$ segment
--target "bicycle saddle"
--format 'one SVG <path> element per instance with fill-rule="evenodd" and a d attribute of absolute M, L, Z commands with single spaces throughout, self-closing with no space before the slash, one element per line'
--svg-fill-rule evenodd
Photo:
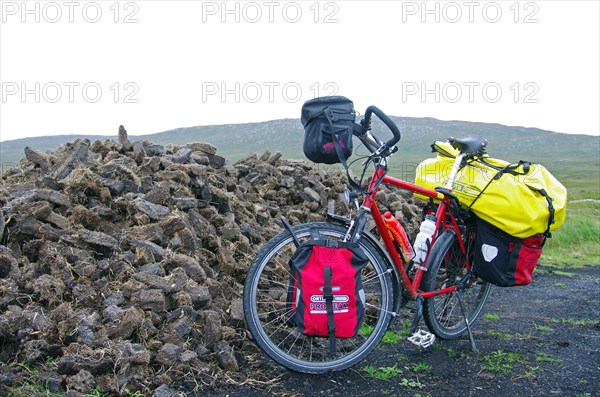
<path fill-rule="evenodd" d="M 464 153 L 471 154 L 477 154 L 483 152 L 485 152 L 485 148 L 487 144 L 487 139 L 480 137 L 471 137 L 459 138 L 449 137 L 448 140 L 453 147 L 458 150 Z"/>

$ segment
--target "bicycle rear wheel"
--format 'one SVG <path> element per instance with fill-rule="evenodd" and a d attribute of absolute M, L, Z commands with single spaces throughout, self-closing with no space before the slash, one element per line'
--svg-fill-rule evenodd
<path fill-rule="evenodd" d="M 362 360 L 377 346 L 388 327 L 392 315 L 393 301 L 390 271 L 386 262 L 375 247 L 365 239 L 361 239 L 360 244 L 369 260 L 368 265 L 362 270 L 362 278 L 366 296 L 365 313 L 363 323 L 357 335 L 351 338 L 338 338 L 336 342 L 337 354 L 334 358 L 329 356 L 329 340 L 325 337 L 308 336 L 299 332 L 291 319 L 291 302 L 287 302 L 288 294 L 288 281 L 290 274 L 289 261 L 296 249 L 292 236 L 286 231 L 274 237 L 260 250 L 250 266 L 244 287 L 243 303 L 247 326 L 255 341 L 264 352 L 278 363 L 290 369 L 300 372 L 317 374 L 346 369 Z M 345 236 L 346 228 L 328 223 L 316 222 L 294 226 L 292 230 L 297 239 L 301 242 L 308 240 L 316 233 L 323 238 L 341 240 Z"/>
<path fill-rule="evenodd" d="M 472 263 L 474 253 L 476 232 L 475 227 L 468 227 L 462 238 L 467 253 L 462 252 L 456 234 L 450 230 L 445 231 L 436 241 L 433 245 L 427 271 L 421 284 L 424 291 L 431 291 L 436 289 L 447 288 L 458 284 L 467 273 L 466 258 Z M 440 338 L 445 339 L 454 339 L 460 336 L 467 329 L 464 316 L 460 306 L 458 291 L 448 294 L 440 295 L 424 300 L 424 319 L 430 331 Z M 465 315 L 471 325 L 480 314 L 490 291 L 490 284 L 472 275 L 466 286 L 463 299 Z"/>

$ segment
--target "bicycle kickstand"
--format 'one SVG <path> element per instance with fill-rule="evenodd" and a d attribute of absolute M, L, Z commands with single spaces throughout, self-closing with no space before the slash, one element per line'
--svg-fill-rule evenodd
<path fill-rule="evenodd" d="M 477 349 L 475 341 L 473 334 L 471 330 L 470 324 L 465 312 L 464 306 L 464 302 L 463 298 L 464 294 L 464 290 L 459 290 L 458 293 L 458 297 L 461 310 L 463 316 L 465 321 L 466 326 L 470 344 L 471 348 L 473 352 L 477 352 Z"/>

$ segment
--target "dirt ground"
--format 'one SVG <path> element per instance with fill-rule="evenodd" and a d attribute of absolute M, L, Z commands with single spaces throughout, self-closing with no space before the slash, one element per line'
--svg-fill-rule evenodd
<path fill-rule="evenodd" d="M 451 341 L 439 341 L 425 351 L 404 340 L 389 344 L 382 344 L 365 360 L 350 370 L 326 375 L 305 375 L 286 370 L 259 353 L 246 359 L 244 374 L 237 374 L 225 383 L 240 382 L 240 386 L 219 385 L 208 396 L 264 396 L 268 395 L 293 396 L 508 396 L 600 396 L 600 273 L 597 266 L 557 271 L 539 266 L 531 286 L 505 289 L 494 287 L 484 310 L 485 314 L 473 325 L 478 352 L 471 352 L 467 337 Z M 396 321 L 392 329 L 401 332 L 403 320 L 409 320 L 410 307 L 406 307 L 401 319 Z"/>

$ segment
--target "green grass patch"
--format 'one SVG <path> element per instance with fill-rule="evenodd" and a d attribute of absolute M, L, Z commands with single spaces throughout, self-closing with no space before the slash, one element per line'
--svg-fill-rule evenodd
<path fill-rule="evenodd" d="M 358 333 L 360 336 L 367 337 L 373 332 L 374 328 L 374 327 L 369 325 L 365 323 L 362 323 L 360 328 L 359 329 Z"/>
<path fill-rule="evenodd" d="M 483 317 L 488 320 L 498 320 L 499 318 L 499 316 L 497 314 L 493 313 L 485 313 Z"/>
<path fill-rule="evenodd" d="M 410 361 L 410 358 L 405 354 L 399 354 L 397 357 L 397 361 Z"/>
<path fill-rule="evenodd" d="M 586 199 L 600 199 L 600 164 L 597 157 L 594 162 L 586 161 L 582 161 L 575 159 L 559 160 L 559 164 L 554 164 L 544 161 L 539 161 L 548 167 L 556 178 L 567 188 L 568 194 L 568 199 L 571 201 Z"/>
<path fill-rule="evenodd" d="M 408 379 L 403 377 L 399 383 L 402 387 L 414 389 L 415 388 L 420 388 L 418 389 L 425 387 L 425 385 L 421 383 L 417 380 Z"/>
<path fill-rule="evenodd" d="M 428 364 L 424 363 L 417 363 L 412 366 L 412 370 L 416 372 L 431 372 L 432 370 L 432 366 Z"/>
<path fill-rule="evenodd" d="M 401 324 L 402 326 L 401 330 L 399 332 L 407 337 L 409 336 L 409 331 L 411 327 L 412 324 L 411 321 L 406 320 L 402 320 Z"/>
<path fill-rule="evenodd" d="M 369 377 L 379 380 L 384 380 L 382 381 L 388 380 L 393 377 L 399 376 L 402 372 L 402 370 L 398 369 L 396 365 L 389 367 L 375 367 L 371 365 L 366 365 L 368 366 L 363 367 L 363 371 L 365 371 Z"/>
<path fill-rule="evenodd" d="M 571 266 L 594 265 L 600 265 L 600 202 L 577 202 L 568 204 L 567 213 L 567 217 L 562 227 L 552 233 L 552 237 L 546 242 L 544 252 L 541 259 L 541 263 L 548 266 L 567 265 Z"/>
<path fill-rule="evenodd" d="M 528 366 L 525 371 L 523 375 L 524 378 L 533 379 L 537 378 L 536 377 L 536 374 L 539 369 L 539 366 Z"/>
<path fill-rule="evenodd" d="M 554 273 L 556 275 L 562 276 L 570 278 L 576 277 L 577 276 L 575 273 L 562 271 L 558 270 L 555 270 Z"/>
<path fill-rule="evenodd" d="M 110 394 L 101 392 L 99 386 L 96 386 L 93 390 L 84 396 L 85 397 L 108 397 L 109 395 Z M 128 391 L 128 389 L 125 390 Z"/>
<path fill-rule="evenodd" d="M 382 339 L 382 343 L 385 344 L 394 344 L 399 342 L 405 338 L 405 336 L 400 332 L 389 330 L 387 330 Z"/>
<path fill-rule="evenodd" d="M 464 359 L 468 358 L 468 355 L 464 353 L 459 353 L 451 347 L 449 346 L 445 347 L 441 344 L 442 343 L 438 344 L 441 348 L 445 349 L 447 353 L 449 358 L 457 360 L 460 359 Z M 435 348 L 436 344 L 434 344 Z"/>
<path fill-rule="evenodd" d="M 567 318 L 565 319 L 551 319 L 550 321 L 554 323 L 570 324 L 576 326 L 583 327 L 590 326 L 594 326 L 600 322 L 600 320 L 586 319 L 579 319 L 579 320 L 571 318 Z"/>
<path fill-rule="evenodd" d="M 483 363 L 481 366 L 482 370 L 491 372 L 496 373 L 501 373 L 505 375 L 509 375 L 513 370 L 515 365 L 522 362 L 523 358 L 521 354 L 514 352 L 507 352 L 499 350 L 487 355 L 481 357 Z"/>
<path fill-rule="evenodd" d="M 551 355 L 544 353 L 540 353 L 536 355 L 535 361 L 539 363 L 561 363 L 562 359 L 552 357 Z"/>
<path fill-rule="evenodd" d="M 545 325 L 537 325 L 535 326 L 536 330 L 543 332 L 549 332 L 554 330 L 550 327 Z"/>

